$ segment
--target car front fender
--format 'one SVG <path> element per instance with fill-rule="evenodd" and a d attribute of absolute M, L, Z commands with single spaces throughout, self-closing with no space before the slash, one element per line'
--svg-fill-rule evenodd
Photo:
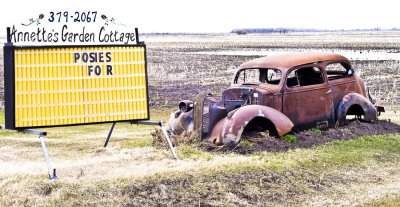
<path fill-rule="evenodd" d="M 250 122 L 256 118 L 261 118 L 262 122 L 260 124 L 272 124 L 274 128 L 276 135 L 282 136 L 290 132 L 294 126 L 291 120 L 286 116 L 282 113 L 270 107 L 259 105 L 247 105 L 242 107 L 228 113 L 227 117 L 219 121 L 215 126 L 212 131 L 209 141 L 218 145 L 224 144 L 228 146 L 236 146 L 240 142 L 242 134 L 246 127 Z"/>
<path fill-rule="evenodd" d="M 346 118 L 346 116 L 350 107 L 357 105 L 361 107 L 363 111 L 364 119 L 366 121 L 370 122 L 376 120 L 377 116 L 377 111 L 375 106 L 368 99 L 361 95 L 357 93 L 347 93 L 347 94 L 343 96 L 342 100 L 339 102 L 337 112 L 337 121 L 339 125 L 341 125 L 345 124 Z"/>

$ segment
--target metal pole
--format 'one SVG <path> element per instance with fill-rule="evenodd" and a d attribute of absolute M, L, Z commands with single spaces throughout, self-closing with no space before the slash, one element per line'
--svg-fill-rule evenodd
<path fill-rule="evenodd" d="M 7 32 L 7 43 L 11 43 L 11 31 L 10 27 L 8 27 L 6 28 Z"/>
<path fill-rule="evenodd" d="M 49 177 L 52 181 L 53 180 L 57 179 L 56 173 L 56 169 L 53 169 L 51 164 L 49 158 L 47 150 L 45 143 L 44 138 L 43 136 L 39 136 L 39 137 L 41 141 L 41 145 L 44 153 L 47 166 L 48 170 Z M 51 172 L 52 171 L 54 172 Z"/>
<path fill-rule="evenodd" d="M 156 125 L 160 126 L 163 133 L 168 143 L 170 149 L 172 153 L 174 158 L 178 160 L 175 150 L 170 139 L 166 129 L 163 124 L 162 121 L 157 122 L 153 121 L 136 121 L 134 122 L 129 122 L 132 124 L 136 124 L 151 125 L 156 126 Z"/>
<path fill-rule="evenodd" d="M 104 147 L 107 147 L 108 143 L 114 128 L 116 124 L 116 122 L 113 122 L 112 126 L 109 132 L 105 142 Z"/>
<path fill-rule="evenodd" d="M 160 120 L 160 126 L 163 133 L 166 138 L 167 141 L 170 149 L 174 157 L 174 158 L 178 160 L 176 153 L 171 141 L 167 132 L 162 122 Z"/>
<path fill-rule="evenodd" d="M 140 44 L 139 37 L 139 35 L 138 28 L 135 28 L 136 42 L 136 44 Z"/>

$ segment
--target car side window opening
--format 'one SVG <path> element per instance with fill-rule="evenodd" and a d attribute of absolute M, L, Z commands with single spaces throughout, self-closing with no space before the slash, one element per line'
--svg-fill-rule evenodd
<path fill-rule="evenodd" d="M 353 73 L 353 69 L 350 68 L 350 66 L 344 67 L 346 66 L 340 63 L 332 63 L 326 66 L 326 70 L 328 78 L 328 80 L 334 80 L 352 76 L 354 72 Z"/>
<path fill-rule="evenodd" d="M 282 77 L 281 71 L 277 69 L 265 69 L 253 68 L 251 69 L 244 69 L 239 71 L 234 81 L 235 84 L 256 84 L 265 83 L 269 84 L 278 85 Z"/>
<path fill-rule="evenodd" d="M 317 67 L 304 67 L 306 68 L 302 68 L 291 71 L 287 77 L 287 87 L 306 86 L 311 85 L 320 84 L 324 82 L 323 76 L 321 70 Z"/>

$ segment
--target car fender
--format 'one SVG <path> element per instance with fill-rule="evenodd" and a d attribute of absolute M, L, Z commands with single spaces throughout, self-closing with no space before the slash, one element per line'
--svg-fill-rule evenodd
<path fill-rule="evenodd" d="M 193 131 L 193 110 L 192 110 L 188 112 L 183 112 L 182 110 L 178 110 L 173 113 L 170 114 L 170 118 L 167 124 L 167 128 L 171 133 L 175 135 L 179 135 L 183 133 L 184 131 L 189 132 Z"/>
<path fill-rule="evenodd" d="M 270 107 L 259 105 L 246 105 L 228 113 L 227 117 L 224 118 L 217 123 L 213 129 L 209 141 L 219 145 L 224 144 L 228 146 L 236 146 L 240 142 L 241 136 L 245 128 L 249 122 L 258 117 L 262 117 L 270 121 L 274 125 L 276 132 L 278 136 L 282 136 L 290 132 L 294 125 L 290 119 L 282 113 Z"/>
<path fill-rule="evenodd" d="M 376 120 L 377 116 L 377 111 L 375 106 L 368 99 L 361 95 L 357 93 L 346 93 L 348 94 L 344 95 L 340 102 L 339 101 L 337 112 L 337 121 L 339 125 L 340 125 L 344 124 L 346 119 L 346 115 L 350 107 L 354 105 L 359 105 L 363 109 L 364 115 L 364 120 L 370 122 Z"/>

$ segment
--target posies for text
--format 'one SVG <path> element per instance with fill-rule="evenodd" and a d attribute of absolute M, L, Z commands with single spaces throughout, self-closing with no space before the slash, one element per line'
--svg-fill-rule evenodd
<path fill-rule="evenodd" d="M 104 75 L 113 75 L 113 69 L 112 65 L 109 64 L 105 65 L 102 63 L 110 63 L 112 60 L 112 56 L 111 52 L 83 52 L 81 53 L 77 52 L 75 53 L 74 54 L 74 63 L 87 63 L 88 71 L 88 76 L 92 76 L 94 75 L 99 76 L 103 74 Z M 103 65 L 104 67 L 101 66 Z"/>

